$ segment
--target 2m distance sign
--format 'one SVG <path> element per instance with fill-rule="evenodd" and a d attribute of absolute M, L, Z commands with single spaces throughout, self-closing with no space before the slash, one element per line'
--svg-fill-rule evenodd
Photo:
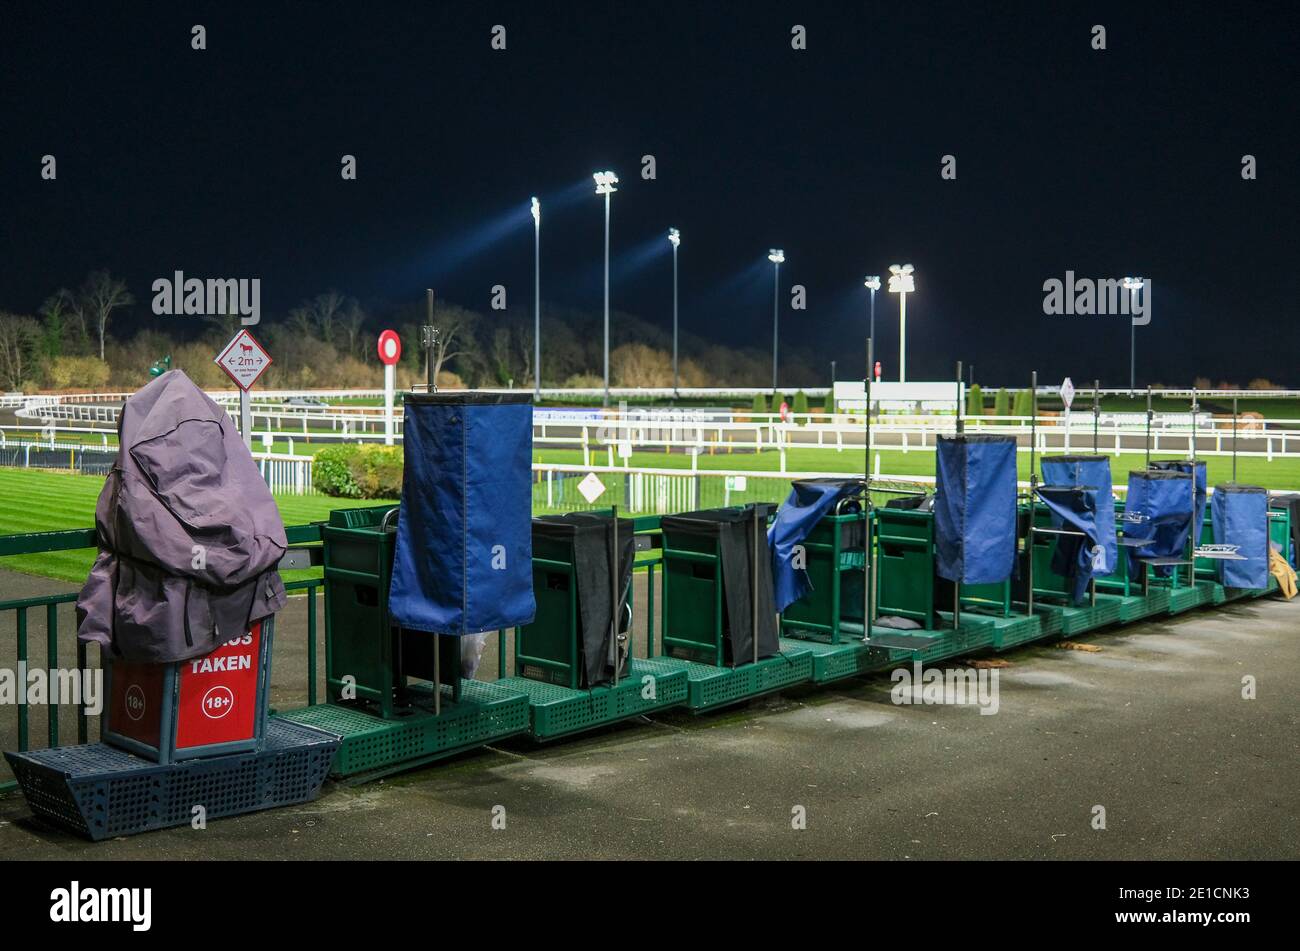
<path fill-rule="evenodd" d="M 240 330 L 231 340 L 214 361 L 221 367 L 242 390 L 247 392 L 273 361 L 269 354 L 247 330 Z"/>

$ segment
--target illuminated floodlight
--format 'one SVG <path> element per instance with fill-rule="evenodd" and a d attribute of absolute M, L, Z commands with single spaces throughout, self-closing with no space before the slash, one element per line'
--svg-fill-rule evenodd
<path fill-rule="evenodd" d="M 535 196 L 531 198 L 531 214 L 536 225 L 540 225 L 540 203 L 537 197 Z"/>
<path fill-rule="evenodd" d="M 776 264 L 784 263 L 785 259 L 784 252 L 782 249 L 770 249 L 768 260 Z"/>
<path fill-rule="evenodd" d="M 617 176 L 613 171 L 605 171 L 593 173 L 593 178 L 596 185 L 596 194 L 601 195 L 614 193 L 617 189 L 615 186 L 620 182 Z"/>
<path fill-rule="evenodd" d="M 668 234 L 668 240 L 676 250 L 680 243 L 680 233 L 678 229 L 674 228 L 670 228 Z"/>
<path fill-rule="evenodd" d="M 881 281 L 879 276 L 868 276 L 864 281 L 864 286 L 873 292 L 879 290 L 881 286 Z"/>

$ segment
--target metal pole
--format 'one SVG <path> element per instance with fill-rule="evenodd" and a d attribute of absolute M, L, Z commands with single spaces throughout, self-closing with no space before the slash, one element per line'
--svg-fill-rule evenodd
<path fill-rule="evenodd" d="M 434 679 L 434 697 L 435 715 L 439 715 L 441 711 L 441 689 L 440 664 L 441 646 L 440 635 L 434 634 Z"/>
<path fill-rule="evenodd" d="M 1136 324 L 1132 318 L 1132 313 L 1135 305 L 1137 289 L 1130 289 L 1130 316 L 1131 336 L 1130 359 L 1130 391 L 1135 390 L 1135 364 L 1136 342 Z"/>
<path fill-rule="evenodd" d="M 778 382 L 778 335 L 779 313 L 779 261 L 774 261 L 774 312 L 773 335 L 773 355 L 772 388 L 774 395 L 777 389 Z"/>
<path fill-rule="evenodd" d="M 535 399 L 540 401 L 540 377 L 541 373 L 540 352 L 540 215 L 535 220 L 535 269 L 534 292 L 535 328 L 534 341 L 534 355 Z"/>
<path fill-rule="evenodd" d="M 1233 429 L 1232 452 L 1232 481 L 1235 485 L 1237 481 L 1237 443 L 1238 421 L 1238 398 L 1234 395 L 1233 402 Z"/>
<path fill-rule="evenodd" d="M 605 196 L 605 227 L 604 250 L 604 392 L 603 405 L 609 406 L 609 385 L 610 381 L 609 368 L 610 333 L 609 328 L 609 256 L 610 234 L 610 206 L 611 194 L 607 190 Z"/>
<path fill-rule="evenodd" d="M 249 392 L 247 388 L 241 387 L 239 396 L 240 412 L 240 428 L 244 443 L 248 448 L 252 448 L 251 416 Z"/>
<path fill-rule="evenodd" d="M 1033 578 L 1033 549 L 1037 478 L 1035 469 L 1036 435 L 1036 418 L 1037 404 L 1036 399 L 1037 375 L 1036 370 L 1031 372 L 1031 447 L 1030 486 L 1028 512 L 1028 524 L 1026 536 L 1027 613 L 1029 617 L 1033 615 L 1033 599 L 1034 595 Z"/>
<path fill-rule="evenodd" d="M 678 394 L 679 381 L 678 368 L 678 246 L 674 243 L 673 248 L 673 377 L 674 399 Z"/>
<path fill-rule="evenodd" d="M 900 372 L 899 379 L 900 383 L 905 381 L 905 353 L 906 331 L 906 292 L 900 292 Z"/>
<path fill-rule="evenodd" d="M 874 340 L 874 329 L 875 301 L 876 291 L 873 287 L 870 291 L 870 307 L 869 340 Z M 869 364 L 868 369 L 868 376 L 871 376 L 871 368 Z"/>
<path fill-rule="evenodd" d="M 956 431 L 959 436 L 964 432 L 962 390 L 962 361 L 958 360 L 956 364 Z"/>
<path fill-rule="evenodd" d="M 1150 469 L 1151 433 L 1151 426 L 1153 414 L 1152 407 L 1152 395 L 1150 383 L 1148 384 L 1146 395 L 1146 434 L 1145 457 L 1144 468 Z"/>
<path fill-rule="evenodd" d="M 871 410 L 870 391 L 873 363 L 873 339 L 868 337 L 866 349 L 866 365 L 864 379 L 865 415 L 864 444 L 865 457 L 863 510 L 864 516 L 864 588 L 863 623 L 864 639 L 869 639 L 871 635 L 873 578 L 871 552 L 870 480 L 871 474 Z M 874 310 L 874 290 L 873 292 L 873 312 Z"/>
<path fill-rule="evenodd" d="M 752 661 L 757 664 L 759 658 L 758 637 L 759 633 L 758 622 L 758 576 L 760 535 L 759 512 L 759 503 L 755 502 L 753 506 L 753 525 L 754 529 L 751 574 L 752 608 L 751 624 L 752 630 Z"/>
<path fill-rule="evenodd" d="M 1031 460 L 1030 471 L 1032 481 L 1036 470 L 1036 426 L 1037 398 L 1036 394 L 1037 386 L 1037 375 L 1036 370 L 1031 372 Z M 1031 496 L 1031 505 L 1033 500 Z"/>
<path fill-rule="evenodd" d="M 1095 455 L 1098 451 L 1099 417 L 1100 413 L 1099 396 L 1099 380 L 1094 380 L 1093 405 L 1093 417 L 1094 421 L 1093 434 L 1093 452 Z"/>
<path fill-rule="evenodd" d="M 617 688 L 619 681 L 619 671 L 621 660 L 618 637 L 620 598 L 619 588 L 620 572 L 620 561 L 618 545 L 618 507 L 616 503 L 612 507 L 611 527 L 612 543 L 610 564 L 611 572 L 611 610 L 612 614 L 611 633 L 611 645 L 614 655 L 613 685 Z"/>
<path fill-rule="evenodd" d="M 434 329 L 434 289 L 427 289 L 427 324 L 430 336 L 426 349 L 426 391 L 433 392 L 436 388 L 435 374 L 432 359 L 433 348 L 436 341 L 433 335 Z"/>

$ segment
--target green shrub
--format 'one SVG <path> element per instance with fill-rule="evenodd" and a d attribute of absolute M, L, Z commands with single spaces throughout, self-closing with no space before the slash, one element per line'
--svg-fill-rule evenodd
<path fill-rule="evenodd" d="M 974 384 L 967 389 L 967 399 L 966 414 L 969 416 L 982 416 L 984 407 L 981 388 L 978 384 Z"/>
<path fill-rule="evenodd" d="M 809 413 L 809 408 L 808 399 L 804 391 L 798 390 L 794 396 L 794 400 L 792 409 L 795 414 L 805 416 Z M 800 425 L 805 425 L 808 419 L 804 418 L 799 420 Z"/>
<path fill-rule="evenodd" d="M 312 465 L 312 479 L 314 488 L 325 495 L 348 498 L 362 498 L 362 493 L 352 474 L 350 463 L 359 453 L 362 447 L 352 444 L 344 444 L 323 448 L 315 454 Z"/>
<path fill-rule="evenodd" d="M 768 412 L 765 396 L 761 392 L 754 395 L 752 403 L 752 412 L 755 414 L 764 414 Z"/>
<path fill-rule="evenodd" d="M 994 408 L 994 416 L 1004 417 L 1011 415 L 1010 410 L 1010 395 L 1005 388 L 1000 388 L 995 395 Z"/>

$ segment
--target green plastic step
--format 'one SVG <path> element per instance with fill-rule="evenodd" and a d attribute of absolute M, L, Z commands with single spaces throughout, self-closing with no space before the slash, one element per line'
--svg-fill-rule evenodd
<path fill-rule="evenodd" d="M 984 625 L 991 628 L 991 645 L 994 650 L 1001 652 L 1041 639 L 1045 637 L 1040 617 L 1015 614 L 1009 616 L 987 615 L 964 609 L 962 616 L 963 627 Z"/>
<path fill-rule="evenodd" d="M 1199 607 L 1205 594 L 1199 586 L 1185 586 L 1167 589 L 1169 596 L 1169 606 L 1168 610 L 1171 615 L 1175 615 Z"/>
<path fill-rule="evenodd" d="M 812 682 L 823 684 L 881 669 L 879 658 L 873 655 L 872 651 L 858 639 L 832 644 L 822 641 L 792 637 L 783 637 L 780 644 L 783 650 L 807 650 L 812 656 Z"/>
<path fill-rule="evenodd" d="M 674 664 L 657 658 L 631 660 L 628 674 L 617 686 L 603 685 L 588 689 L 575 689 L 517 676 L 498 680 L 495 684 L 526 694 L 532 736 L 538 740 L 549 740 L 613 723 L 632 717 L 684 703 L 687 698 L 687 672 Z"/>
<path fill-rule="evenodd" d="M 938 630 L 909 632 L 873 626 L 873 637 L 886 634 L 905 635 L 911 633 L 918 637 L 918 648 L 913 650 L 890 648 L 887 652 L 888 666 L 919 661 L 923 663 L 934 663 L 964 654 L 974 653 L 993 647 L 994 631 L 993 626 L 983 622 L 987 618 L 962 613 L 963 624 L 960 628 L 942 627 Z M 951 625 L 951 613 L 940 612 L 941 624 Z M 978 619 L 973 623 L 964 623 L 972 617 Z"/>
<path fill-rule="evenodd" d="M 362 777 L 366 780 L 426 763 L 527 731 L 529 727 L 529 706 L 526 694 L 495 684 L 463 680 L 461 700 L 452 702 L 450 686 L 442 687 L 441 714 L 434 715 L 432 686 L 411 688 L 412 704 L 388 720 L 356 707 L 327 703 L 280 713 L 284 718 L 340 736 L 342 741 L 331 771 L 332 777 Z"/>
<path fill-rule="evenodd" d="M 660 657 L 655 660 L 685 671 L 688 678 L 687 706 L 694 712 L 698 713 L 741 702 L 787 687 L 813 680 L 813 654 L 802 641 L 795 646 L 781 645 L 781 652 L 774 656 L 733 668 L 719 667 L 678 658 Z"/>

